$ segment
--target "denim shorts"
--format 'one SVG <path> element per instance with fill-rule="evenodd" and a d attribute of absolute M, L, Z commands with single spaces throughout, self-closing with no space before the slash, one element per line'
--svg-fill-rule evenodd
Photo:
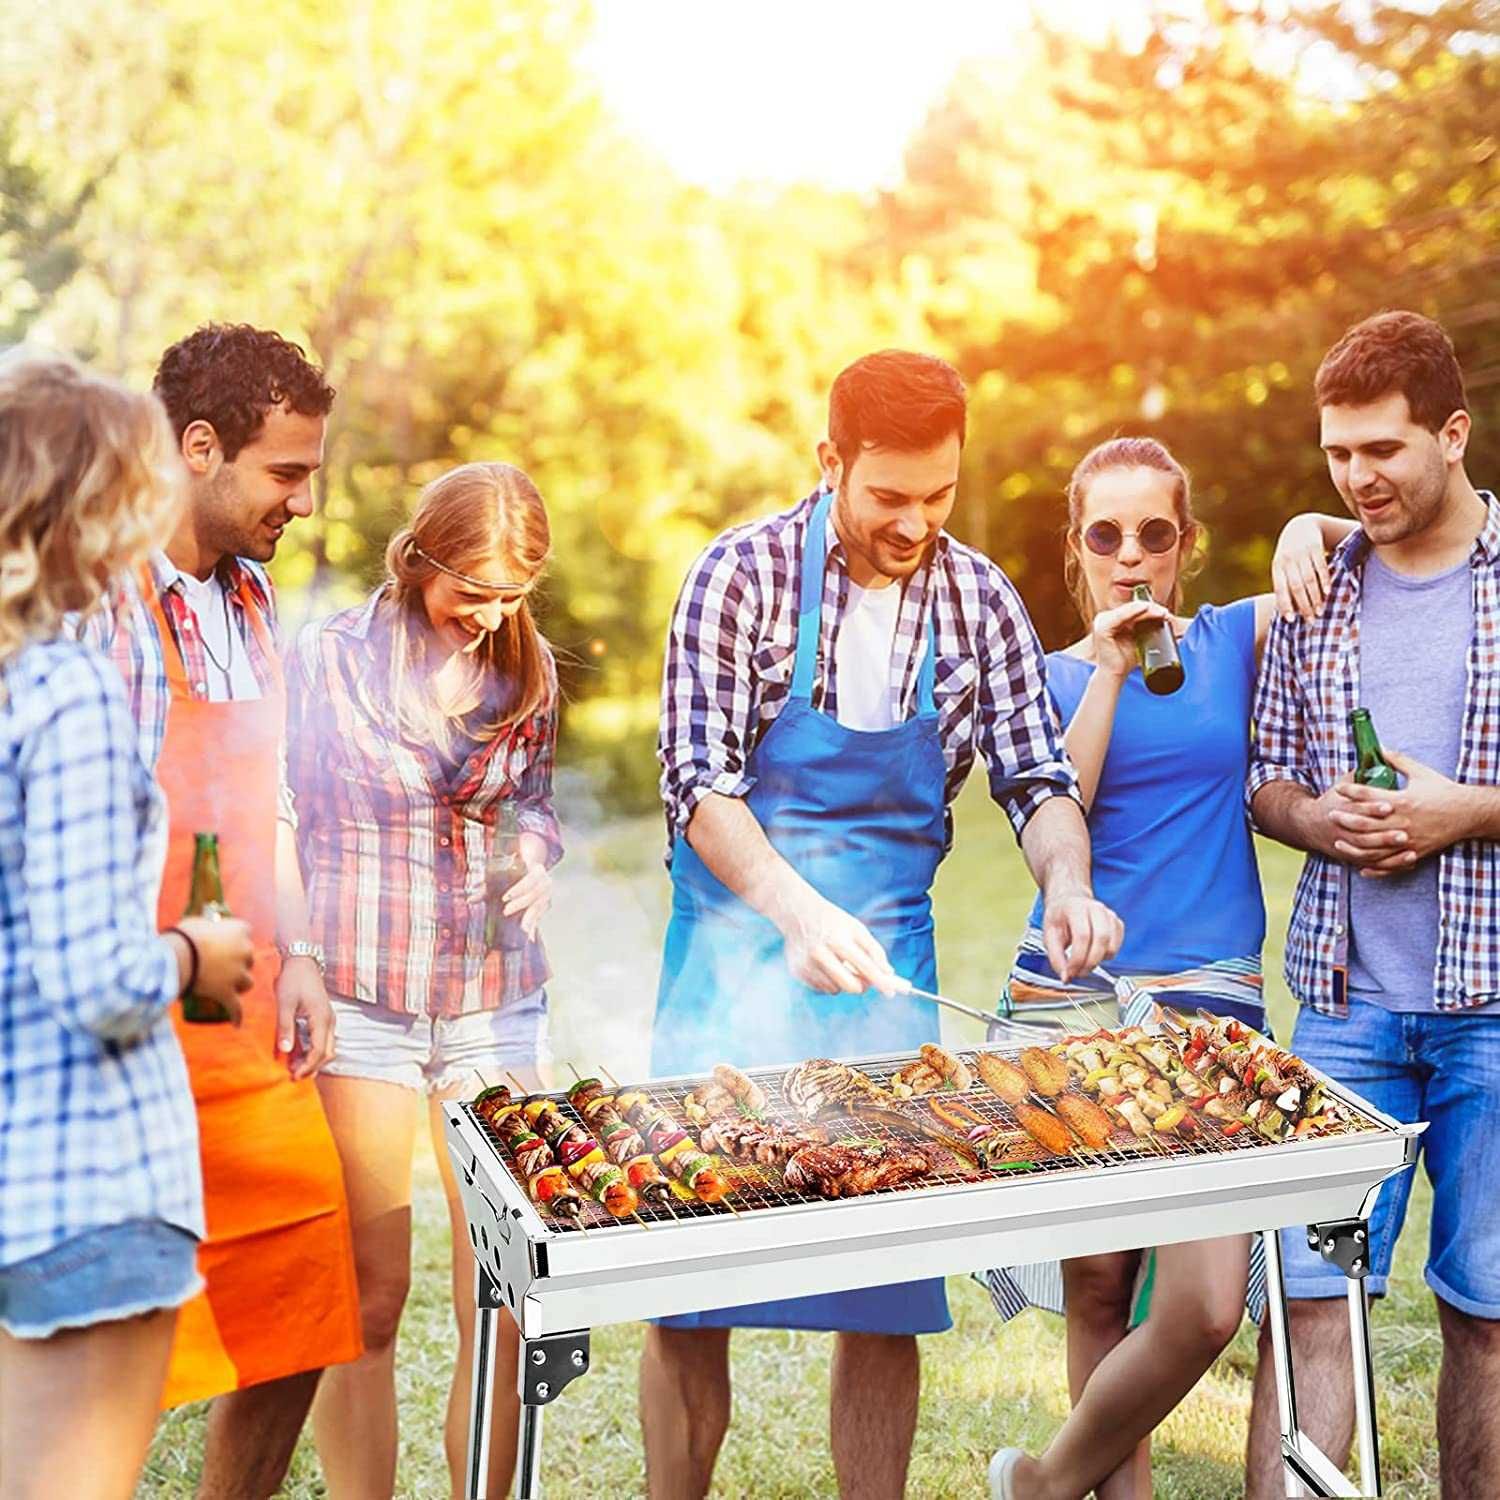
<path fill-rule="evenodd" d="M 478 1070 L 484 1070 L 493 1082 L 508 1068 L 538 1069 L 549 1062 L 547 993 L 540 989 L 494 1009 L 450 1018 L 412 1015 L 337 997 L 330 997 L 336 1020 L 335 1057 L 321 1070 L 324 1075 L 394 1083 L 432 1096 L 479 1088 Z"/>
<path fill-rule="evenodd" d="M 1421 1157 L 1435 1192 L 1425 1279 L 1436 1295 L 1461 1312 L 1491 1320 L 1500 1319 L 1500 1155 L 1493 1145 L 1500 1136 L 1500 1014 L 1393 1013 L 1371 1003 L 1351 1000 L 1347 1020 L 1301 1010 L 1292 1042 L 1292 1051 L 1400 1122 L 1429 1121 L 1420 1141 Z M 1370 1218 L 1370 1294 L 1384 1293 L 1416 1168 L 1385 1181 Z M 1284 1230 L 1282 1244 L 1288 1294 L 1302 1299 L 1343 1296 L 1345 1275 L 1308 1248 L 1303 1230 Z"/>
<path fill-rule="evenodd" d="M 0 1328 L 18 1339 L 44 1339 L 59 1331 L 122 1320 L 153 1311 L 182 1306 L 204 1287 L 196 1267 L 197 1239 L 185 1230 L 157 1219 L 138 1219 L 83 1232 L 25 1260 L 0 1268 Z"/>

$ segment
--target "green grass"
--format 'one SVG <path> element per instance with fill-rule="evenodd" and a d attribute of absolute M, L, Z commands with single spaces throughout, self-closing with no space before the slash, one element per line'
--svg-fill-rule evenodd
<path fill-rule="evenodd" d="M 604 1063 L 619 1075 L 644 1075 L 668 887 L 660 862 L 661 822 L 642 819 L 574 834 L 547 931 L 554 958 L 554 1046 L 559 1062 Z M 924 1342 L 923 1400 L 908 1493 L 922 1497 L 979 1496 L 989 1452 L 1003 1441 L 1041 1449 L 1066 1413 L 1061 1320 L 1033 1313 L 1001 1326 L 976 1284 L 955 1278 L 949 1286 L 956 1328 Z M 715 1496 L 762 1500 L 835 1495 L 826 1443 L 827 1336 L 775 1331 L 740 1331 L 734 1341 L 736 1416 L 717 1471 Z M 1033 890 L 1010 833 L 975 777 L 959 803 L 957 846 L 939 874 L 936 895 L 942 984 L 955 997 L 982 1007 L 992 1002 L 1030 905 Z M 1405 1499 L 1437 1495 L 1433 1416 L 1439 1344 L 1433 1300 L 1421 1278 L 1431 1193 L 1424 1176 L 1418 1181 L 1389 1296 L 1374 1312 L 1380 1417 L 1388 1494 Z M 419 1163 L 413 1289 L 401 1336 L 399 1367 L 402 1445 L 397 1491 L 404 1497 L 438 1497 L 447 1493 L 440 1426 L 454 1341 L 447 1299 L 447 1229 L 435 1168 L 428 1156 Z M 548 1493 L 628 1498 L 643 1493 L 641 1449 L 634 1408 L 639 1326 L 597 1329 L 591 1371 L 547 1411 L 544 1472 Z M 1159 1432 L 1156 1443 L 1157 1494 L 1164 1500 L 1224 1500 L 1241 1494 L 1241 1462 L 1255 1354 L 1252 1332 L 1248 1327 Z M 165 1497 L 189 1496 L 201 1446 L 203 1408 L 187 1408 L 164 1421 L 140 1493 Z M 1277 1036 L 1289 1038 L 1293 1008 L 1279 977 L 1281 947 L 1298 858 L 1277 846 L 1262 846 L 1262 871 L 1272 925 L 1265 960 Z M 324 1494 L 311 1441 L 304 1437 L 284 1493 L 307 1498 Z M 949 1039 L 976 1040 L 960 1017 Z"/>

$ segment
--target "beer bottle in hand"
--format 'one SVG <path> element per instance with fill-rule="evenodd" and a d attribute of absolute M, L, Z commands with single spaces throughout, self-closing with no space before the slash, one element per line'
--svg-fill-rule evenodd
<path fill-rule="evenodd" d="M 1398 777 L 1396 772 L 1383 757 L 1370 712 L 1367 708 L 1360 707 L 1353 710 L 1349 717 L 1353 735 L 1356 759 L 1355 782 L 1385 790 L 1398 790 Z"/>
<path fill-rule="evenodd" d="M 1175 635 L 1170 620 L 1146 620 L 1135 632 L 1138 657 L 1146 687 L 1155 694 L 1166 695 L 1175 692 L 1184 684 L 1185 676 Z M 1146 584 L 1135 584 L 1132 597 L 1137 601 L 1152 602 L 1152 593 Z"/>
<path fill-rule="evenodd" d="M 506 915 L 503 910 L 504 897 L 527 872 L 520 850 L 520 830 L 518 816 L 513 806 L 508 803 L 502 806 L 486 868 L 485 950 L 513 951 L 527 946 L 528 940 L 522 928 L 520 915 Z"/>
<path fill-rule="evenodd" d="M 218 838 L 215 833 L 200 833 L 195 834 L 195 848 L 188 902 L 185 915 L 215 919 L 231 915 L 224 899 L 219 863 Z M 183 1019 L 189 1023 L 224 1023 L 234 1020 L 234 1014 L 224 1002 L 189 992 L 182 997 Z"/>

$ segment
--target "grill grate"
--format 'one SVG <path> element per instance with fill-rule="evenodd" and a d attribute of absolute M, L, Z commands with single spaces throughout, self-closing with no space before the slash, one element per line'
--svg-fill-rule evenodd
<path fill-rule="evenodd" d="M 1040 1174 L 1096 1171 L 1124 1163 L 1254 1151 L 1276 1145 L 1249 1129 L 1226 1136 L 1212 1117 L 1198 1113 L 1200 1133 L 1192 1139 L 1164 1135 L 1146 1139 L 1118 1134 L 1114 1146 L 1094 1150 L 1081 1146 L 1070 1156 L 1050 1156 L 1018 1125 L 1009 1107 L 977 1080 L 967 1094 L 944 1093 L 946 1099 L 960 1100 L 974 1113 L 1014 1133 L 1015 1148 L 1007 1157 L 1019 1166 L 998 1172 L 975 1167 L 934 1142 L 923 1138 L 935 1161 L 931 1173 L 860 1197 L 921 1192 L 934 1187 L 971 1185 L 1000 1190 L 1007 1181 L 1030 1179 Z M 716 1157 L 735 1190 L 719 1205 L 707 1205 L 676 1187 L 671 1205 L 645 1205 L 633 1217 L 617 1221 L 598 1204 L 586 1199 L 583 1218 L 572 1222 L 538 1211 L 548 1233 L 558 1235 L 647 1228 L 655 1223 L 729 1217 L 763 1209 L 829 1202 L 815 1193 L 789 1188 L 776 1167 L 737 1163 L 725 1157 Z M 831 1142 L 876 1141 L 910 1145 L 913 1138 L 878 1122 L 843 1116 L 819 1120 Z M 671 1083 L 655 1082 L 620 1086 L 646 1093 L 697 1138 L 683 1101 L 702 1080 L 690 1078 Z M 780 1085 L 787 1068 L 745 1070 L 767 1094 L 766 1119 L 791 1126 L 806 1124 L 783 1098 Z M 1341 1094 L 1337 1101 L 1348 1122 L 1304 1139 L 1312 1143 L 1333 1135 L 1386 1130 L 1386 1126 Z M 525 1197 L 525 1185 L 499 1137 L 467 1104 L 463 1106 Z M 858 1065 L 861 1072 L 883 1085 L 915 1058 L 900 1055 Z M 564 1092 L 545 1095 L 556 1102 L 565 1117 L 589 1129 Z M 964 1049 L 967 1055 L 981 1050 L 1016 1060 L 1020 1050 L 988 1047 Z M 1074 1078 L 1067 1091 L 1087 1098 Z"/>

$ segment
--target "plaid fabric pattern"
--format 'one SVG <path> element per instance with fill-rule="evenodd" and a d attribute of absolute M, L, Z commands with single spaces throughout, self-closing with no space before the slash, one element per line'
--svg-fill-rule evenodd
<path fill-rule="evenodd" d="M 539 990 L 550 974 L 542 944 L 485 955 L 485 867 L 502 803 L 513 802 L 522 828 L 546 840 L 550 863 L 561 857 L 560 830 L 551 805 L 557 716 L 555 692 L 548 708 L 477 747 L 451 780 L 434 750 L 402 737 L 388 691 L 390 641 L 378 590 L 366 603 L 307 626 L 297 637 L 288 672 L 288 780 L 296 800 L 299 844 L 313 937 L 324 946 L 329 993 L 406 1013 L 448 1017 L 496 1008 Z"/>
<path fill-rule="evenodd" d="M 179 987 L 175 959 L 155 933 L 155 898 L 164 829 L 160 796 L 142 762 L 117 675 L 107 662 L 78 642 L 58 641 L 26 648 L 0 671 L 0 1125 L 0 1265 L 12 1265 L 87 1230 L 139 1218 L 159 1218 L 201 1237 L 203 1222 L 195 1114 L 183 1060 L 166 1012 Z"/>
<path fill-rule="evenodd" d="M 816 492 L 791 510 L 730 529 L 708 546 L 690 570 L 676 604 L 667 647 L 658 753 L 670 844 L 708 793 L 744 797 L 755 781 L 747 769 L 751 752 L 788 699 L 794 661 L 800 565 Z M 1046 687 L 1041 648 L 1016 590 L 993 561 L 942 534 L 932 557 L 903 588 L 889 683 L 899 722 L 910 715 L 929 618 L 936 620 L 936 703 L 947 774 L 944 794 L 950 805 L 980 755 L 988 768 L 991 793 L 1018 833 L 1047 797 L 1076 794 L 1076 776 L 1063 751 L 1061 733 Z M 845 550 L 830 519 L 814 707 L 837 716 L 836 646 L 851 587 Z"/>
<path fill-rule="evenodd" d="M 1356 531 L 1339 546 L 1330 563 L 1331 589 L 1321 615 L 1314 622 L 1276 620 L 1267 641 L 1255 707 L 1255 737 L 1246 801 L 1272 781 L 1290 781 L 1319 796 L 1356 764 L 1347 716 L 1359 703 L 1359 626 L 1363 566 L 1370 547 L 1363 531 Z M 1500 998 L 1500 844 L 1470 838 L 1439 853 L 1440 940 L 1434 963 L 1434 998 L 1438 1010 L 1462 1010 Z M 1470 555 L 1475 632 L 1468 651 L 1467 684 L 1457 781 L 1492 786 L 1500 777 L 1500 507 L 1493 494 L 1482 492 L 1489 514 Z M 1345 1016 L 1349 909 L 1348 867 L 1319 855 L 1309 853 L 1297 888 L 1286 946 L 1285 976 L 1294 996 L 1323 1014 Z"/>
<path fill-rule="evenodd" d="M 148 766 L 155 767 L 165 736 L 170 695 L 165 648 L 153 614 L 135 576 L 123 578 L 111 599 L 77 626 L 79 638 L 112 658 L 125 683 L 127 700 L 138 728 L 141 755 Z M 228 602 L 231 623 L 243 645 L 263 695 L 274 687 L 279 665 L 266 651 L 251 625 L 241 587 L 276 641 L 275 593 L 268 575 L 257 562 L 232 556 L 220 563 L 220 576 Z M 148 567 L 195 699 L 210 699 L 210 677 L 202 633 L 176 567 L 160 552 L 152 554 Z M 279 818 L 294 823 L 294 811 L 282 774 Z"/>

